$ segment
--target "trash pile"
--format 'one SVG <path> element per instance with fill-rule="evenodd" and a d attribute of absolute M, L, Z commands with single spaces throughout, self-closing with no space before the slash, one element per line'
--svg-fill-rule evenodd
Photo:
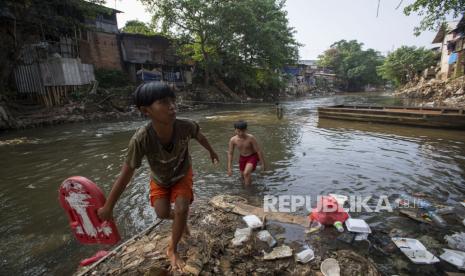
<path fill-rule="evenodd" d="M 180 254 L 186 261 L 185 274 L 198 275 L 267 275 L 283 274 L 288 275 L 326 275 L 330 276 L 345 275 L 380 275 L 373 261 L 368 257 L 358 254 L 352 250 L 339 250 L 329 251 L 324 249 L 318 244 L 305 240 L 298 242 L 289 242 L 275 231 L 277 224 L 285 225 L 292 224 L 300 229 L 303 233 L 308 226 L 308 219 L 288 214 L 282 214 L 270 213 L 269 217 L 256 212 L 263 209 L 246 204 L 245 199 L 234 196 L 220 195 L 212 199 L 209 205 L 197 202 L 191 211 L 189 222 L 191 236 L 183 238 L 179 245 Z M 132 240 L 119 246 L 98 262 L 80 269 L 76 275 L 99 275 L 103 274 L 116 275 L 168 275 L 169 262 L 165 254 L 171 234 L 171 225 L 170 221 L 164 221 L 158 227 L 150 229 Z M 183 275 L 179 271 L 174 275 Z M 305 220 L 306 227 L 302 226 Z"/>
<path fill-rule="evenodd" d="M 180 254 L 186 261 L 184 274 L 197 275 L 322 275 L 327 276 L 350 275 L 381 275 L 380 269 L 383 273 L 404 275 L 425 274 L 436 274 L 440 272 L 465 270 L 465 233 L 458 231 L 444 237 L 444 243 L 437 242 L 433 237 L 399 229 L 384 229 L 378 225 L 370 226 L 364 219 L 352 218 L 345 206 L 348 200 L 347 196 L 331 194 L 321 198 L 308 217 L 272 212 L 264 213 L 262 208 L 250 205 L 241 197 L 225 195 L 216 196 L 208 202 L 198 202 L 192 208 L 189 223 L 192 235 L 183 238 L 180 244 Z M 119 246 L 98 262 L 80 269 L 77 275 L 98 275 L 102 274 L 117 275 L 169 275 L 169 262 L 165 254 L 171 234 L 171 223 L 165 220 L 156 228 L 150 229 Z M 465 206 L 447 207 L 424 198 L 401 195 L 397 201 L 397 212 L 428 228 L 427 232 L 443 233 L 444 229 L 450 232 L 464 227 L 460 219 L 451 223 L 450 216 L 457 216 L 460 207 L 465 210 Z M 285 237 L 281 228 L 292 226 L 298 237 L 292 241 Z M 376 261 L 376 256 L 382 256 L 382 263 Z M 415 205 L 406 206 L 414 201 Z M 177 271 L 174 275 L 183 275 Z M 392 267 L 386 270 L 386 266 Z"/>
<path fill-rule="evenodd" d="M 436 106 L 465 107 L 465 101 L 464 78 L 463 76 L 452 80 L 444 81 L 434 79 L 428 80 L 421 79 L 419 82 L 409 83 L 396 92 L 396 95 L 402 97 L 418 99 L 427 102 L 427 105 Z"/>

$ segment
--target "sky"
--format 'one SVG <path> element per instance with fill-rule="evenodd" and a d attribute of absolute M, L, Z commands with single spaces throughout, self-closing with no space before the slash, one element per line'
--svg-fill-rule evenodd
<path fill-rule="evenodd" d="M 403 45 L 412 46 L 423 46 L 429 48 L 433 47 L 432 43 L 435 33 L 430 31 L 424 32 L 418 37 L 413 34 L 414 27 L 419 25 L 421 17 L 416 15 L 405 16 L 402 11 L 404 7 L 415 0 L 403 0 L 400 9 L 395 9 L 402 0 L 381 0 L 378 18 L 377 14 L 378 0 L 287 0 L 285 9 L 288 13 L 289 24 L 296 30 L 295 38 L 303 45 L 299 50 L 301 59 L 315 59 L 335 42 L 343 39 L 350 40 L 354 39 L 364 44 L 365 49 L 372 48 L 384 55 Z M 151 16 L 140 2 L 135 0 L 107 0 L 106 6 L 125 12 L 118 15 L 118 27 L 122 28 L 128 20 L 138 20 L 150 23 Z"/>

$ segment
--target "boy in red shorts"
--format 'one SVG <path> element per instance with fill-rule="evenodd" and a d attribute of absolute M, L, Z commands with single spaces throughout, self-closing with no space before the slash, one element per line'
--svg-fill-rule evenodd
<path fill-rule="evenodd" d="M 136 168 L 140 168 L 143 157 L 146 157 L 149 164 L 151 173 L 150 184 L 150 201 L 155 210 L 158 218 L 173 219 L 172 232 L 172 238 L 166 253 L 170 261 L 172 270 L 183 270 L 184 262 L 177 252 L 177 245 L 186 228 L 189 206 L 193 200 L 192 162 L 188 147 L 190 139 L 196 139 L 209 153 L 213 163 L 218 162 L 218 157 L 203 134 L 199 131 L 199 125 L 194 121 L 176 118 L 176 106 L 174 92 L 165 84 L 158 82 L 151 82 L 140 85 L 134 93 L 134 102 L 141 112 L 150 118 L 150 122 L 137 130 L 130 140 L 125 161 L 120 174 L 115 182 L 104 206 L 98 210 L 98 214 L 101 219 L 106 220 L 111 218 L 114 206 L 132 177 Z M 173 211 L 170 203 L 176 203 Z"/>
<path fill-rule="evenodd" d="M 229 142 L 228 157 L 228 175 L 231 176 L 232 174 L 232 163 L 234 151 L 236 145 L 240 154 L 239 162 L 239 166 L 245 185 L 251 185 L 251 174 L 256 168 L 258 162 L 260 161 L 262 164 L 262 171 L 265 171 L 266 168 L 265 161 L 263 154 L 254 136 L 247 133 L 247 122 L 243 121 L 237 121 L 234 125 L 236 135 L 231 138 Z"/>

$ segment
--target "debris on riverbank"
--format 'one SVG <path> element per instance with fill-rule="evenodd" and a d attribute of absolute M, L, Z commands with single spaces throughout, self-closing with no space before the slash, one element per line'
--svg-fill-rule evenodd
<path fill-rule="evenodd" d="M 444 81 L 435 79 L 427 80 L 421 79 L 421 81 L 409 83 L 394 93 L 397 96 L 421 100 L 427 106 L 446 106 L 458 108 L 465 107 L 465 77 L 463 76 L 455 79 Z"/>
<path fill-rule="evenodd" d="M 187 274 L 202 275 L 272 275 L 280 274 L 289 275 L 323 275 L 319 272 L 321 263 L 326 258 L 334 258 L 338 261 L 341 268 L 341 275 L 380 275 L 373 261 L 351 250 L 337 250 L 333 252 L 326 251 L 317 246 L 314 250 L 316 258 L 306 264 L 302 264 L 296 261 L 293 256 L 304 249 L 305 245 L 297 243 L 285 243 L 282 238 L 278 238 L 278 243 L 274 248 L 286 248 L 286 256 L 274 258 L 265 258 L 273 249 L 266 243 L 257 238 L 255 230 L 250 239 L 239 246 L 235 246 L 230 242 L 234 237 L 235 230 L 246 227 L 241 215 L 236 214 L 237 210 L 243 210 L 244 206 L 248 206 L 242 198 L 230 196 L 220 196 L 212 199 L 209 204 L 200 204 L 193 207 L 189 222 L 191 229 L 191 236 L 180 243 L 180 254 L 186 261 L 185 270 Z M 164 221 L 159 227 L 154 229 L 114 251 L 105 259 L 93 266 L 79 270 L 76 275 L 98 275 L 105 274 L 116 275 L 120 274 L 129 275 L 168 275 L 169 262 L 165 254 L 170 237 L 170 223 Z M 267 218 L 265 227 L 271 228 L 276 222 Z M 234 209 L 235 202 L 240 205 L 239 209 Z M 287 251 L 293 251 L 290 256 Z"/>

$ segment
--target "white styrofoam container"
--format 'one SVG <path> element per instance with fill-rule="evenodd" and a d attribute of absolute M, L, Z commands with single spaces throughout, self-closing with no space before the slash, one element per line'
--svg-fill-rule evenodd
<path fill-rule="evenodd" d="M 358 233 L 371 233 L 371 230 L 369 226 L 364 220 L 360 219 L 356 219 L 348 218 L 345 222 L 346 228 L 347 226 L 348 231 Z"/>
<path fill-rule="evenodd" d="M 455 250 L 447 249 L 442 249 L 446 252 L 439 256 L 441 259 L 452 264 L 461 270 L 465 270 L 465 252 Z"/>
<path fill-rule="evenodd" d="M 415 239 L 395 237 L 393 237 L 392 240 L 396 245 L 413 263 L 418 264 L 430 264 L 439 262 L 439 259 L 429 252 L 423 244 L 419 241 Z"/>

